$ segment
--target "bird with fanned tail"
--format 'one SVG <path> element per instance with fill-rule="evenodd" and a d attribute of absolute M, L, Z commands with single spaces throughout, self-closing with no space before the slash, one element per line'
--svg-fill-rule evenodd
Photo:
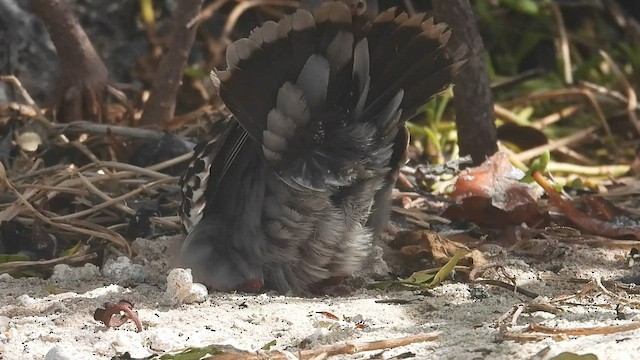
<path fill-rule="evenodd" d="M 276 22 L 269 21 L 229 46 L 226 52 L 227 70 L 213 72 L 213 80 L 219 86 L 220 96 L 233 116 L 217 126 L 214 138 L 197 148 L 193 159 L 181 180 L 183 195 L 180 214 L 187 236 L 181 248 L 179 264 L 193 269 L 195 277 L 217 291 L 273 289 L 282 292 L 292 291 L 304 293 L 328 280 L 349 276 L 359 269 L 370 252 L 373 240 L 388 221 L 391 192 L 404 161 L 409 136 L 405 125 L 429 99 L 447 87 L 464 62 L 465 48 L 453 49 L 449 42 L 451 32 L 445 24 L 437 24 L 423 13 L 411 16 L 392 7 L 362 25 L 353 18 L 359 15 L 343 3 L 330 1 L 310 12 L 302 8 Z"/>

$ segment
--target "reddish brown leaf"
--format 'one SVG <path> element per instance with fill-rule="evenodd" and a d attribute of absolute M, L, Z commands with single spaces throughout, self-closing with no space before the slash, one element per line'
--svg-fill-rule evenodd
<path fill-rule="evenodd" d="M 330 312 L 326 311 L 319 311 L 318 314 L 321 314 L 326 317 L 335 320 L 339 320 L 339 318 L 337 316 Z"/>
<path fill-rule="evenodd" d="M 538 207 L 536 200 L 537 196 L 532 187 L 519 181 L 523 174 L 517 169 L 511 165 L 505 153 L 497 153 L 481 165 L 475 168 L 463 171 L 459 176 L 455 186 L 455 191 L 450 196 L 458 202 L 446 209 L 442 216 L 452 220 L 463 219 L 471 221 L 482 226 L 497 228 L 525 223 L 530 226 L 537 226 L 548 223 L 549 215 Z"/>
<path fill-rule="evenodd" d="M 593 234 L 614 238 L 632 237 L 636 239 L 640 240 L 640 228 L 637 221 L 630 226 L 627 224 L 622 224 L 604 221 L 592 217 L 578 209 L 573 205 L 561 197 L 555 190 L 551 184 L 549 184 L 542 174 L 538 172 L 534 172 L 532 176 L 545 190 L 553 204 L 558 207 L 563 214 L 583 231 Z"/>
<path fill-rule="evenodd" d="M 638 219 L 633 219 L 631 213 L 614 205 L 613 203 L 599 196 L 591 195 L 582 196 L 582 200 L 585 202 L 587 213 L 592 216 L 604 221 L 622 223 L 628 222 L 630 226 L 636 225 L 636 226 L 640 225 Z"/>

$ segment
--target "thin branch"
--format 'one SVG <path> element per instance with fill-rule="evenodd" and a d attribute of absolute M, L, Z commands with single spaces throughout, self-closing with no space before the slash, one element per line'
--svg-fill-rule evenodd
<path fill-rule="evenodd" d="M 182 0 L 177 2 L 172 37 L 169 48 L 161 60 L 152 88 L 149 99 L 145 104 L 140 122 L 141 126 L 158 125 L 163 128 L 174 116 L 177 95 L 181 82 L 183 71 L 191 48 L 195 39 L 197 23 L 189 26 L 194 18 L 198 16 L 203 0 Z"/>
<path fill-rule="evenodd" d="M 223 32 L 223 38 L 228 38 L 236 24 L 239 19 L 243 13 L 252 8 L 264 5 L 277 6 L 284 6 L 294 8 L 299 8 L 299 2 L 291 0 L 246 0 L 237 5 L 229 15 L 225 24 Z"/>

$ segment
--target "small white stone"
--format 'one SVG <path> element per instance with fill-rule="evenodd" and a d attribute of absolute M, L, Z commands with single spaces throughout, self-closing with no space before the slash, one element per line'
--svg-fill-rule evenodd
<path fill-rule="evenodd" d="M 7 273 L 2 273 L 4 274 L 0 274 L 0 282 L 10 282 L 16 280 L 11 275 Z"/>
<path fill-rule="evenodd" d="M 233 327 L 240 330 L 249 331 L 253 330 L 252 325 L 247 322 L 237 319 L 233 321 Z"/>
<path fill-rule="evenodd" d="M 208 291 L 204 285 L 197 283 L 193 283 L 193 277 L 190 269 L 175 268 L 171 270 L 167 278 L 167 288 L 165 294 L 165 301 L 170 304 L 175 306 L 176 305 L 194 303 L 199 303 L 205 301 L 208 294 Z"/>
<path fill-rule="evenodd" d="M 72 267 L 68 265 L 64 264 L 59 264 L 54 267 L 53 274 L 50 278 L 51 281 L 68 281 L 91 280 L 101 276 L 99 268 L 95 265 L 90 263 L 86 263 L 83 267 Z"/>
<path fill-rule="evenodd" d="M 114 259 L 110 259 L 106 261 L 103 267 L 102 272 L 105 277 L 118 281 L 129 281 L 141 283 L 147 280 L 149 276 L 148 270 L 141 265 L 137 264 L 132 264 L 130 258 L 123 256 Z"/>
<path fill-rule="evenodd" d="M 112 294 L 122 294 L 126 292 L 126 289 L 119 285 L 112 284 L 107 286 L 97 288 L 83 293 L 83 297 L 94 298 L 103 297 Z"/>
<path fill-rule="evenodd" d="M 151 331 L 148 335 L 148 339 L 152 350 L 165 352 L 173 350 L 179 349 L 184 346 L 176 333 L 176 331 L 168 328 L 158 328 Z"/>
<path fill-rule="evenodd" d="M 10 318 L 6 316 L 0 316 L 0 333 L 2 333 L 8 331 L 10 322 Z"/>
<path fill-rule="evenodd" d="M 32 305 L 37 303 L 37 300 L 31 297 L 27 294 L 23 294 L 17 298 L 17 300 L 21 305 L 26 306 Z"/>
<path fill-rule="evenodd" d="M 144 347 L 142 343 L 142 338 L 140 333 L 127 331 L 119 331 L 116 336 L 115 343 L 114 341 L 113 345 L 116 351 L 122 353 L 129 352 L 132 358 L 144 358 L 153 355 L 149 350 Z"/>
<path fill-rule="evenodd" d="M 46 360 L 71 360 L 76 358 L 67 348 L 59 346 L 54 346 L 54 347 L 50 349 L 47 353 L 44 358 Z"/>

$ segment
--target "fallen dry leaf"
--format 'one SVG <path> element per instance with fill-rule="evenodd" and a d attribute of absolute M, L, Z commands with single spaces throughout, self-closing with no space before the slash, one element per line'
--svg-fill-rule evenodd
<path fill-rule="evenodd" d="M 463 171 L 459 176 L 455 185 L 455 189 L 451 196 L 457 202 L 445 210 L 442 216 L 451 220 L 462 219 L 474 222 L 479 225 L 494 228 L 502 228 L 509 225 L 516 225 L 524 223 L 531 227 L 546 225 L 549 221 L 549 214 L 539 208 L 536 200 L 538 196 L 532 187 L 519 181 L 525 174 L 511 165 L 505 153 L 497 153 L 478 167 Z"/>
<path fill-rule="evenodd" d="M 446 264 L 458 251 L 464 251 L 467 253 L 461 258 L 460 265 L 468 265 L 479 266 L 487 262 L 482 253 L 477 250 L 470 251 L 469 247 L 459 242 L 451 240 L 435 232 L 424 230 L 408 232 L 399 233 L 397 237 L 390 245 L 395 248 L 398 248 L 404 255 L 412 257 L 422 254 L 428 254 L 437 264 Z"/>
<path fill-rule="evenodd" d="M 549 197 L 551 203 L 558 207 L 563 214 L 572 222 L 578 226 L 581 230 L 589 233 L 613 238 L 630 237 L 640 240 L 640 228 L 637 221 L 632 222 L 631 224 L 627 223 L 620 224 L 616 222 L 605 221 L 595 218 L 580 210 L 560 195 L 540 172 L 533 172 L 532 176 L 540 186 L 544 188 Z"/>

